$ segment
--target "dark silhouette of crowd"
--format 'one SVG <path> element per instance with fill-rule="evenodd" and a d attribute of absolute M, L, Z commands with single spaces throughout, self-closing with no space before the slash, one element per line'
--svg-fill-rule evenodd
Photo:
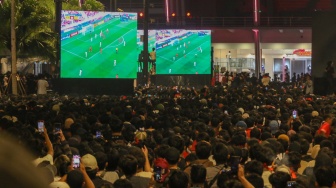
<path fill-rule="evenodd" d="M 232 84 L 218 82 L 213 85 L 196 88 L 189 86 L 178 86 L 170 87 L 164 86 L 136 87 L 133 96 L 115 96 L 106 95 L 96 96 L 72 96 L 54 94 L 18 96 L 3 95 L 0 104 L 0 154 L 1 184 L 5 187 L 64 187 L 129 188 L 166 187 L 174 188 L 193 187 L 245 188 L 324 187 L 333 187 L 335 183 L 335 172 L 334 163 L 336 136 L 334 129 L 336 108 L 335 98 L 331 96 L 319 96 L 304 92 L 304 88 L 294 85 L 255 78 L 250 78 L 244 74 L 239 74 L 232 78 L 227 78 Z"/>

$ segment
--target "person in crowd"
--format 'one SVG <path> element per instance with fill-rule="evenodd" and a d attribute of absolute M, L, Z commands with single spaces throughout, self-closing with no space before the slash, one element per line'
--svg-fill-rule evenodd
<path fill-rule="evenodd" d="M 169 177 L 168 184 L 168 188 L 173 188 L 177 187 L 182 188 L 188 188 L 190 186 L 189 177 L 187 173 L 180 170 L 175 170 Z"/>
<path fill-rule="evenodd" d="M 127 154 L 129 155 L 125 155 L 120 159 L 119 164 L 119 166 L 124 174 L 125 174 L 126 178 L 131 182 L 133 187 L 143 188 L 147 188 L 150 187 L 151 179 L 146 177 L 136 176 L 136 175 L 138 168 L 137 169 L 138 162 L 136 158 L 132 155 Z"/>
<path fill-rule="evenodd" d="M 213 162 L 209 160 L 209 159 L 211 152 L 211 147 L 210 143 L 209 143 L 205 141 L 200 141 L 202 142 L 198 142 L 196 146 L 196 154 L 198 158 L 198 159 L 193 162 L 192 164 L 199 164 L 204 166 L 205 168 L 213 166 Z M 184 171 L 188 174 L 190 174 L 191 166 L 188 166 Z"/>
<path fill-rule="evenodd" d="M 49 86 L 49 84 L 45 77 L 46 76 L 40 75 L 38 80 L 37 83 L 37 94 L 42 95 L 43 95 L 47 94 L 47 90 Z"/>
<path fill-rule="evenodd" d="M 291 183 L 306 187 L 314 187 L 315 182 L 320 187 L 329 186 L 330 182 L 323 184 L 324 178 L 315 173 L 321 168 L 332 166 L 335 148 L 332 141 L 335 137 L 333 117 L 336 113 L 336 106 L 332 95 L 323 96 L 305 95 L 302 90 L 283 83 L 270 81 L 266 90 L 262 83 L 252 87 L 246 73 L 236 74 L 235 79 L 240 79 L 238 87 L 218 84 L 199 88 L 185 87 L 149 86 L 145 87 L 139 86 L 135 96 L 74 96 L 53 95 L 3 96 L 0 100 L 0 131 L 15 138 L 13 142 L 27 148 L 33 157 L 26 158 L 34 169 L 43 171 L 49 176 L 45 178 L 51 186 L 61 185 L 70 187 L 91 186 L 89 180 L 97 187 L 151 187 L 155 176 L 156 185 L 168 187 L 202 186 L 204 170 L 206 168 L 206 180 L 209 185 L 213 178 L 217 180 L 210 187 L 244 186 L 271 187 L 274 183 L 283 185 L 287 175 L 277 174 L 284 171 L 291 177 Z M 82 165 L 81 169 L 73 169 L 72 155 L 81 155 Z M 241 165 L 231 179 L 231 168 L 238 169 L 230 163 L 237 156 Z M 44 129 L 37 130 L 38 120 L 44 120 Z M 293 120 L 292 111 L 297 110 L 297 117 Z M 308 181 L 300 179 L 301 175 L 307 176 Z M 148 102 L 148 95 L 155 96 Z M 8 150 L 11 155 L 16 152 Z M 56 126 L 60 121 L 62 126 Z M 191 176 L 200 178 L 192 179 Z"/>
<path fill-rule="evenodd" d="M 92 181 L 95 187 L 100 187 L 104 184 L 108 184 L 112 185 L 113 184 L 109 182 L 105 180 L 104 180 L 99 176 L 97 176 L 97 172 L 99 171 L 98 164 L 96 158 L 96 157 L 91 154 L 88 153 L 81 157 L 81 162 L 84 167 L 85 165 L 85 170 L 88 175 Z M 84 173 L 83 175 L 85 176 Z M 84 178 L 85 180 L 85 177 Z"/>

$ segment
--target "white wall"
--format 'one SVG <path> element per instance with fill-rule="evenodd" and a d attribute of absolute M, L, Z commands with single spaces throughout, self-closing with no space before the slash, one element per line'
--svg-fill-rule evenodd
<path fill-rule="evenodd" d="M 262 56 L 265 60 L 265 72 L 271 76 L 272 80 L 274 76 L 274 58 L 283 58 L 287 54 L 291 54 L 294 50 L 299 49 L 304 49 L 310 51 L 312 47 L 312 43 L 263 43 L 259 46 L 261 46 L 262 52 Z M 214 48 L 214 59 L 219 58 L 224 58 L 225 62 L 225 56 L 230 50 L 232 58 L 254 58 L 255 51 L 254 48 L 254 43 L 212 43 L 212 47 Z M 297 56 L 292 54 L 291 58 L 295 58 Z M 303 58 L 309 58 L 308 56 Z"/>

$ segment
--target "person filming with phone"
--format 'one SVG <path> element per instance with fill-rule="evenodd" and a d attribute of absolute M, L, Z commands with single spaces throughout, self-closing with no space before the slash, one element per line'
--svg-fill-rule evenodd
<path fill-rule="evenodd" d="M 41 162 L 46 161 L 50 162 L 50 164 L 53 164 L 53 161 L 54 151 L 52 143 L 50 140 L 47 130 L 44 125 L 44 121 L 43 120 L 39 120 L 37 124 L 37 134 L 42 136 L 43 138 L 44 136 L 44 142 L 40 139 L 36 138 L 32 138 L 28 143 L 29 148 L 33 155 L 36 157 L 34 161 L 33 162 L 36 166 L 41 163 Z M 42 148 L 46 148 L 47 151 L 45 153 L 44 149 L 40 149 Z"/>

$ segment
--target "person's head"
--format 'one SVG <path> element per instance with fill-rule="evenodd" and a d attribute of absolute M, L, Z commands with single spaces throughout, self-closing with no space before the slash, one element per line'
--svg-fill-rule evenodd
<path fill-rule="evenodd" d="M 228 148 L 222 143 L 216 143 L 214 147 L 213 146 L 212 151 L 213 157 L 216 162 L 216 164 L 225 164 L 227 162 L 228 156 L 229 155 Z"/>
<path fill-rule="evenodd" d="M 98 170 L 98 164 L 96 159 L 93 155 L 89 154 L 87 154 L 81 157 L 81 161 L 84 165 L 86 169 L 87 174 L 91 177 L 89 178 L 94 178 Z"/>
<path fill-rule="evenodd" d="M 108 164 L 106 168 L 107 171 L 115 171 L 117 169 L 120 157 L 120 155 L 117 149 L 113 148 L 107 155 L 107 158 Z"/>
<path fill-rule="evenodd" d="M 275 159 L 275 155 L 274 151 L 270 148 L 265 146 L 255 145 L 256 146 L 251 147 L 249 153 L 250 151 L 251 158 L 253 158 L 259 161 L 264 164 L 269 165 L 271 165 L 274 159 Z"/>
<path fill-rule="evenodd" d="M 71 161 L 69 157 L 65 155 L 61 155 L 59 156 L 54 160 L 54 164 L 57 169 L 57 174 L 55 174 L 61 177 L 68 173 L 68 168 L 71 164 Z"/>
<path fill-rule="evenodd" d="M 113 185 L 114 188 L 133 188 L 132 183 L 127 179 L 119 179 L 115 181 Z"/>
<path fill-rule="evenodd" d="M 137 166 L 138 162 L 136 158 L 132 155 L 125 155 L 120 159 L 119 164 L 119 166 L 125 175 L 126 177 L 130 177 L 137 173 Z"/>
<path fill-rule="evenodd" d="M 144 167 L 146 160 L 145 156 L 141 149 L 137 147 L 133 146 L 133 147 L 128 148 L 129 154 L 134 156 L 137 160 L 138 164 L 136 165 L 138 165 L 138 169 L 140 169 L 144 168 Z"/>
<path fill-rule="evenodd" d="M 263 165 L 260 161 L 254 160 L 252 160 L 248 162 L 244 165 L 244 170 L 246 174 L 257 174 L 261 176 L 263 172 Z"/>
<path fill-rule="evenodd" d="M 295 151 L 292 151 L 288 153 L 288 160 L 290 167 L 291 167 L 296 171 L 300 166 L 301 159 L 301 155 L 300 153 Z"/>
<path fill-rule="evenodd" d="M 197 185 L 201 184 L 204 184 L 206 180 L 206 176 L 207 172 L 205 167 L 202 165 L 192 165 L 191 168 L 190 175 L 191 183 L 192 185 L 199 184 Z"/>
<path fill-rule="evenodd" d="M 100 170 L 104 170 L 106 168 L 107 162 L 107 155 L 103 152 L 99 152 L 101 151 L 97 152 L 94 154 L 94 155 L 97 161 L 98 167 Z"/>
<path fill-rule="evenodd" d="M 284 172 L 278 171 L 275 172 L 269 176 L 269 180 L 273 188 L 282 188 L 287 187 L 287 182 L 291 180 L 291 178 L 289 174 Z"/>
<path fill-rule="evenodd" d="M 175 135 L 168 138 L 168 145 L 171 147 L 173 147 L 179 150 L 179 151 L 181 154 L 184 150 L 185 143 L 183 138 L 180 136 Z"/>
<path fill-rule="evenodd" d="M 317 183 L 319 187 L 332 187 L 335 181 L 335 171 L 332 167 L 328 166 L 324 166 L 317 168 L 314 172 L 316 179 L 316 183 Z"/>
<path fill-rule="evenodd" d="M 198 142 L 196 146 L 196 154 L 199 159 L 208 159 L 210 155 L 211 151 L 211 147 L 209 143 L 204 141 L 200 141 L 202 142 Z"/>
<path fill-rule="evenodd" d="M 176 148 L 172 147 L 171 147 L 167 149 L 165 153 L 165 157 L 164 158 L 166 159 L 170 166 L 175 165 L 179 162 L 180 157 L 180 153 Z"/>
<path fill-rule="evenodd" d="M 256 188 L 263 188 L 264 186 L 264 182 L 262 178 L 259 174 L 253 173 L 249 173 L 251 174 L 248 174 L 245 176 L 248 181 Z"/>
<path fill-rule="evenodd" d="M 182 188 L 188 188 L 189 186 L 189 178 L 187 173 L 180 170 L 176 170 L 172 172 L 171 173 L 168 180 L 168 188 L 177 188 L 175 187 Z"/>
<path fill-rule="evenodd" d="M 78 170 L 73 170 L 69 172 L 67 176 L 66 183 L 72 188 L 81 188 L 83 184 L 84 180 L 83 174 Z"/>
<path fill-rule="evenodd" d="M 261 135 L 261 132 L 259 128 L 255 127 L 250 131 L 250 138 L 255 138 L 259 140 Z"/>

